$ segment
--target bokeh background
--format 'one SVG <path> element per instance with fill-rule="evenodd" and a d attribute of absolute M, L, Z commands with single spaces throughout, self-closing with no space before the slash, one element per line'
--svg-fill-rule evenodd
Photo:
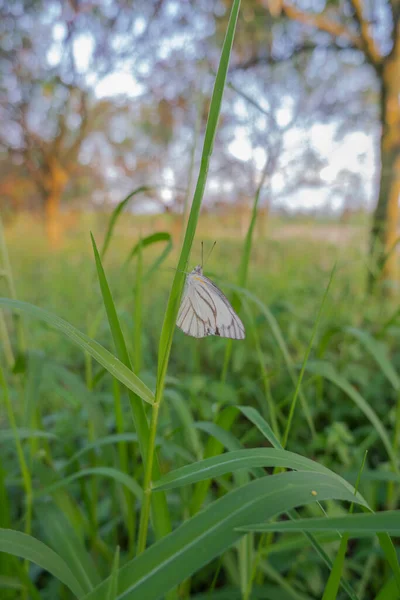
<path fill-rule="evenodd" d="M 288 449 L 320 462 L 354 483 L 365 459 L 361 490 L 374 510 L 398 509 L 400 422 L 400 312 L 398 308 L 398 231 L 400 184 L 400 3 L 396 0 L 242 0 L 223 101 L 190 267 L 201 263 L 201 240 L 206 254 L 217 243 L 204 268 L 239 309 L 246 327 L 246 341 L 232 346 L 224 338 L 191 339 L 176 331 L 158 432 L 158 453 L 163 474 L 216 451 L 268 446 L 261 433 L 232 407 L 243 404 L 257 409 L 280 439 L 284 432 L 301 365 L 315 335 L 288 441 Z M 0 295 L 32 303 L 59 316 L 115 352 L 96 274 L 90 231 L 97 241 L 135 372 L 154 390 L 160 332 L 197 178 L 214 81 L 232 4 L 230 0 L 0 0 Z M 117 482 L 89 476 L 71 480 L 83 468 L 116 468 L 142 483 L 143 471 L 126 391 L 81 349 L 44 324 L 0 310 L 0 357 L 6 402 L 0 405 L 0 526 L 33 534 L 73 562 L 77 555 L 93 574 L 92 584 L 108 576 L 117 544 L 123 564 L 134 555 L 140 504 Z M 301 533 L 269 537 L 247 555 L 250 577 L 247 581 L 242 548 L 232 548 L 180 585 L 179 598 L 321 599 L 330 572 Z M 388 565 L 372 537 L 351 541 L 342 576 L 359 600 L 396 598 Z M 0 582 L 5 600 L 72 598 L 70 590 L 43 570 L 0 553 Z M 193 496 L 186 487 L 168 496 L 174 528 L 193 515 Z M 232 489 L 241 481 L 224 477 L 195 491 L 199 509 Z M 317 537 L 333 561 L 340 543 L 333 532 Z M 331 502 L 323 506 L 329 515 L 347 514 L 349 507 Z M 239 303 L 230 285 L 245 285 L 248 296 Z M 21 451 L 33 492 L 27 499 Z M 309 505 L 301 516 L 321 516 L 320 508 Z M 324 293 L 331 282 L 315 334 L 314 328 Z M 247 260 L 244 241 L 250 230 L 252 243 Z M 342 587 L 336 598 L 350 597 Z M 244 260 L 248 277 L 240 277 Z M 49 488 L 62 481 L 56 493 Z"/>

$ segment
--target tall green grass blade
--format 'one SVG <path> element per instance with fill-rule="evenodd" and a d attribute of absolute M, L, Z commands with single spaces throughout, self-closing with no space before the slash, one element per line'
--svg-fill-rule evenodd
<path fill-rule="evenodd" d="M 151 483 L 153 471 L 152 465 L 159 410 L 163 397 L 166 375 L 179 306 L 179 302 L 183 288 L 184 276 L 195 234 L 202 200 L 219 117 L 226 78 L 240 4 L 240 0 L 234 0 L 232 7 L 212 96 L 206 129 L 199 174 L 176 272 L 174 276 L 161 331 L 158 353 L 156 395 L 151 418 L 148 459 L 146 467 L 144 485 L 144 499 L 140 519 L 138 546 L 138 551 L 142 552 L 146 546 L 151 490 Z"/>
<path fill-rule="evenodd" d="M 4 270 L 3 274 L 7 282 L 10 296 L 13 300 L 17 300 L 17 296 L 11 264 L 5 239 L 5 235 L 2 220 L 0 216 L 0 266 L 3 266 Z M 24 357 L 26 350 L 26 338 L 24 328 L 24 324 L 21 316 L 18 314 L 14 316 L 14 320 L 17 337 L 18 349 L 17 353 L 19 357 Z M 13 366 L 15 367 L 17 363 Z"/>
<path fill-rule="evenodd" d="M 244 242 L 238 274 L 237 285 L 242 288 L 246 288 L 248 276 L 248 272 L 253 241 L 253 234 L 257 217 L 259 200 L 262 188 L 263 188 L 267 174 L 267 170 L 269 163 L 269 157 L 265 164 L 259 185 L 258 186 L 254 197 L 251 218 Z M 221 380 L 225 382 L 227 373 L 231 356 L 233 340 L 229 339 L 226 345 Z M 236 293 L 232 301 L 232 306 L 237 313 L 240 310 L 241 302 L 240 296 Z"/>
<path fill-rule="evenodd" d="M 271 422 L 274 436 L 280 437 L 278 422 L 276 414 L 276 408 L 272 397 L 270 384 L 266 364 L 266 358 L 261 347 L 260 335 L 257 328 L 252 310 L 248 301 L 242 298 L 242 302 L 247 314 L 248 328 L 250 330 L 253 337 L 260 369 L 261 377 L 263 381 L 265 393 L 265 397 L 268 408 L 269 418 Z"/>
<path fill-rule="evenodd" d="M 145 401 L 152 404 L 154 400 L 154 396 L 150 389 L 129 369 L 120 361 L 101 345 L 84 334 L 64 320 L 46 311 L 28 303 L 13 300 L 6 298 L 0 298 L 0 305 L 15 311 L 20 311 L 45 322 L 64 333 L 68 338 L 87 352 L 109 372 L 128 388 Z"/>
<path fill-rule="evenodd" d="M 50 573 L 70 589 L 73 594 L 78 598 L 82 598 L 85 592 L 85 588 L 81 586 L 80 582 L 74 575 L 66 562 L 51 548 L 35 538 L 29 535 L 14 530 L 0 529 L 0 551 L 25 559 L 36 564 Z"/>
<path fill-rule="evenodd" d="M 338 551 L 333 564 L 324 592 L 322 600 L 336 600 L 344 567 L 349 536 L 348 532 L 345 532 L 341 539 Z M 363 459 L 357 478 L 355 488 L 356 492 L 358 492 L 361 476 L 364 468 L 367 455 L 367 451 L 364 455 Z M 349 510 L 349 514 L 353 514 L 354 504 L 352 501 Z"/>
<path fill-rule="evenodd" d="M 270 426 L 255 408 L 246 406 L 236 406 L 248 420 L 252 422 L 263 435 L 272 445 L 274 448 L 278 448 L 283 449 L 282 445 L 275 435 Z"/>
<path fill-rule="evenodd" d="M 138 187 L 122 200 L 116 207 L 112 213 L 108 226 L 104 241 L 102 246 L 101 253 L 101 258 L 104 259 L 110 243 L 114 229 L 119 218 L 124 209 L 130 200 L 136 195 L 143 192 L 151 191 L 155 186 L 148 186 L 144 185 Z"/>
<path fill-rule="evenodd" d="M 298 379 L 296 373 L 295 365 L 288 348 L 278 323 L 271 311 L 256 295 L 249 291 L 238 286 L 230 286 L 240 294 L 250 299 L 259 309 L 266 319 L 270 327 L 272 333 L 282 354 L 284 360 L 286 364 L 290 377 L 295 388 L 297 387 Z M 314 439 L 316 433 L 315 428 L 308 404 L 301 387 L 298 392 L 302 409 L 311 433 Z"/>
<path fill-rule="evenodd" d="M 122 363 L 131 371 L 131 363 L 112 297 L 98 251 L 92 235 L 92 242 L 96 262 L 96 266 L 104 302 L 111 331 L 118 355 Z M 143 461 L 146 466 L 149 462 L 148 448 L 150 439 L 149 426 L 143 405 L 137 395 L 130 394 L 130 402 L 135 425 L 139 441 Z M 167 534 L 171 529 L 171 525 L 167 503 L 163 493 L 159 498 L 155 498 L 152 503 L 152 517 L 154 527 L 157 537 L 161 537 Z M 159 469 L 157 456 L 152 460 L 149 467 L 156 478 L 159 477 Z"/>
<path fill-rule="evenodd" d="M 140 374 L 142 367 L 142 331 L 143 319 L 142 315 L 143 293 L 143 247 L 140 240 L 138 247 L 136 266 L 136 272 L 134 294 L 134 310 L 133 314 L 134 336 L 134 366 L 136 371 Z"/>
<path fill-rule="evenodd" d="M 114 558 L 112 570 L 109 580 L 109 584 L 107 594 L 107 600 L 117 600 L 118 581 L 119 559 L 119 547 L 117 547 Z"/>
<path fill-rule="evenodd" d="M 282 446 L 285 448 L 287 444 L 295 411 L 296 405 L 304 374 L 317 330 L 325 302 L 329 292 L 335 270 L 335 266 L 331 272 L 330 278 L 322 299 L 313 328 L 311 336 L 303 361 L 292 402 L 290 408 L 286 426 L 282 440 Z"/>
<path fill-rule="evenodd" d="M 165 392 L 165 397 L 170 401 L 176 412 L 182 424 L 182 428 L 186 443 L 185 447 L 192 450 L 197 459 L 200 460 L 203 454 L 203 450 L 199 434 L 198 434 L 191 410 L 184 398 L 179 393 L 174 390 L 167 390 Z"/>
<path fill-rule="evenodd" d="M 352 501 L 355 496 L 335 477 L 320 473 L 290 472 L 258 479 L 229 493 L 213 503 L 170 534 L 149 548 L 145 552 L 122 568 L 119 574 L 118 600 L 132 600 L 136 598 L 155 600 L 163 596 L 167 590 L 171 589 L 238 541 L 242 535 L 237 528 L 246 526 L 256 519 L 267 519 L 297 506 L 315 501 L 311 491 L 317 488 L 319 500 L 334 499 Z M 87 596 L 84 600 L 104 600 L 107 581 L 103 583 Z"/>
<path fill-rule="evenodd" d="M 263 435 L 270 441 L 274 448 L 283 450 L 283 448 L 279 441 L 275 437 L 269 426 L 256 409 L 249 407 L 242 407 L 238 407 L 249 420 L 253 422 Z M 315 538 L 313 535 L 308 532 L 304 532 L 309 542 L 322 560 L 330 570 L 332 569 L 333 563 L 323 548 Z M 346 591 L 350 598 L 356 599 L 356 595 L 348 584 L 343 580 L 339 583 Z M 289 518 L 293 520 L 297 520 L 300 519 L 296 510 L 292 510 L 287 513 Z"/>
<path fill-rule="evenodd" d="M 66 515 L 61 512 L 56 506 L 47 503 L 36 507 L 36 513 L 38 516 L 41 527 L 49 543 L 53 548 L 57 548 L 59 555 L 65 560 L 75 577 L 79 582 L 85 593 L 89 593 L 95 586 L 99 585 L 101 579 L 96 566 L 91 556 L 87 551 L 82 540 L 78 536 Z"/>
<path fill-rule="evenodd" d="M 140 246 L 144 250 L 145 248 L 157 243 L 166 242 L 166 246 L 161 253 L 148 268 L 142 279 L 146 280 L 150 277 L 152 273 L 156 271 L 172 250 L 172 235 L 168 232 L 157 232 L 141 239 L 139 243 L 135 244 L 129 253 L 124 266 L 125 266 L 138 254 Z"/>
<path fill-rule="evenodd" d="M 33 438 L 44 439 L 58 439 L 58 436 L 53 433 L 39 430 L 35 430 L 24 428 L 17 428 L 16 430 L 12 430 L 5 429 L 0 432 L 0 443 L 6 443 L 15 438 L 21 440 L 29 439 Z"/>
<path fill-rule="evenodd" d="M 208 478 L 213 478 L 242 469 L 248 471 L 255 467 L 266 467 L 277 466 L 302 471 L 310 471 L 327 474 L 338 477 L 343 485 L 349 489 L 353 487 L 344 480 L 325 467 L 314 461 L 295 453 L 273 448 L 253 448 L 234 451 L 200 461 L 196 463 L 179 468 L 169 473 L 153 484 L 155 490 L 169 489 L 193 483 Z"/>
<path fill-rule="evenodd" d="M 208 169 L 217 128 L 226 78 L 240 4 L 240 0 L 234 0 L 227 30 L 222 50 L 220 61 L 210 105 L 210 109 L 207 123 L 199 173 L 185 235 L 176 271 L 174 277 L 163 324 L 160 338 L 157 383 L 163 383 L 165 377 L 179 305 L 184 279 L 184 274 L 189 257 L 194 238 L 202 200 L 207 179 Z"/>
<path fill-rule="evenodd" d="M 110 435 L 102 438 L 98 438 L 93 442 L 87 444 L 82 448 L 72 455 L 61 467 L 64 470 L 80 458 L 86 453 L 92 450 L 96 450 L 104 446 L 109 445 L 119 444 L 120 443 L 137 442 L 138 438 L 137 434 L 131 433 L 119 433 Z"/>
<path fill-rule="evenodd" d="M 35 492 L 35 498 L 50 494 L 59 489 L 66 487 L 71 483 L 82 478 L 85 479 L 90 476 L 99 476 L 109 478 L 118 483 L 126 487 L 133 495 L 139 499 L 142 499 L 142 490 L 138 483 L 130 476 L 112 467 L 95 467 L 83 469 L 71 475 L 65 477 Z"/>
<path fill-rule="evenodd" d="M 204 458 L 208 458 L 220 454 L 224 446 L 230 450 L 240 449 L 240 443 L 230 431 L 238 413 L 237 408 L 230 406 L 221 411 L 218 415 L 215 423 L 197 423 L 196 427 L 200 427 L 207 432 L 211 436 L 207 442 L 204 454 Z M 191 499 L 191 514 L 197 513 L 204 503 L 210 483 L 207 481 L 201 481 L 196 486 Z"/>
<path fill-rule="evenodd" d="M 377 596 L 375 596 L 374 600 L 398 600 L 400 596 L 399 592 L 398 587 L 394 578 L 390 578 L 387 582 L 381 589 Z"/>
<path fill-rule="evenodd" d="M 31 534 L 32 515 L 32 476 L 26 460 L 20 438 L 18 436 L 18 430 L 12 402 L 10 396 L 8 386 L 2 369 L 0 364 L 0 389 L 2 389 L 4 401 L 8 418 L 13 432 L 19 466 L 21 473 L 23 482 L 25 497 L 25 505 L 24 522 L 25 534 Z"/>
<path fill-rule="evenodd" d="M 339 517 L 324 517 L 301 519 L 293 521 L 287 521 L 255 524 L 245 528 L 246 531 L 268 532 L 266 531 L 283 532 L 299 531 L 330 532 L 337 531 L 350 533 L 353 538 L 360 534 L 365 535 L 374 535 L 378 532 L 384 532 L 396 536 L 400 535 L 400 511 L 383 511 L 376 513 L 370 513 L 350 514 Z"/>

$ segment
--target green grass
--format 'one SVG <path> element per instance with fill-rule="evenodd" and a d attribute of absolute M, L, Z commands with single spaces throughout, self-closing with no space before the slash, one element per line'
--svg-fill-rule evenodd
<path fill-rule="evenodd" d="M 40 598 L 75 598 L 81 586 L 95 597 L 156 597 L 168 587 L 179 585 L 184 598 L 208 591 L 247 590 L 241 578 L 252 577 L 252 594 L 270 587 L 294 597 L 321 598 L 341 540 L 334 520 L 349 513 L 335 487 L 326 501 L 318 489 L 318 478 L 325 468 L 353 483 L 366 448 L 369 460 L 358 490 L 376 513 L 398 507 L 399 493 L 396 458 L 398 443 L 398 373 L 400 357 L 397 351 L 398 322 L 391 306 L 364 297 L 361 252 L 355 245 L 347 248 L 345 261 L 339 249 L 320 241 L 254 239 L 242 315 L 249 332 L 250 316 L 257 334 L 233 345 L 226 381 L 220 381 L 227 341 L 216 338 L 194 340 L 177 331 L 172 345 L 155 442 L 173 534 L 158 533 L 155 520 L 148 532 L 148 549 L 144 553 L 143 580 L 129 579 L 137 541 L 144 473 L 138 429 L 131 417 L 134 404 L 124 378 L 118 385 L 94 354 L 91 358 L 91 377 L 87 379 L 87 362 L 84 343 L 87 336 L 113 355 L 119 346 L 114 366 L 134 364 L 138 345 L 135 323 L 135 300 L 141 298 L 141 370 L 128 378 L 142 382 L 136 391 L 155 393 L 158 338 L 176 257 L 176 249 L 147 277 L 148 270 L 160 254 L 157 244 L 142 248 L 141 289 L 137 294 L 137 257 L 122 269 L 124 259 L 139 240 L 118 239 L 118 224 L 102 265 L 115 313 L 107 317 L 108 293 L 103 280 L 103 293 L 99 289 L 89 235 L 67 240 L 65 248 L 54 256 L 35 248 L 35 239 L 21 241 L 10 228 L 7 237 L 18 298 L 47 311 L 44 322 L 25 314 L 23 322 L 29 357 L 16 374 L 2 361 L 10 404 L 2 404 L 2 495 L 8 499 L 10 518 L 1 525 L 21 536 L 26 529 L 26 488 L 32 486 L 32 521 L 29 542 L 5 532 L 1 544 L 1 573 L 5 578 L 4 598 L 12 600 L 22 595 L 12 587 L 18 583 L 30 598 L 24 568 L 33 561 L 28 574 Z M 277 511 L 292 511 L 282 503 L 284 497 L 295 499 L 294 526 L 310 519 L 310 533 L 275 532 L 270 545 L 259 548 L 259 532 L 244 543 L 231 537 L 236 525 L 211 536 L 218 501 L 234 502 L 236 491 L 261 480 L 266 466 L 297 468 L 301 482 L 307 482 L 303 462 L 311 458 L 316 471 L 305 502 L 296 486 L 280 493 Z M 389 584 L 391 576 L 390 544 L 381 546 L 370 536 L 381 527 L 367 524 L 369 536 L 342 523 L 353 539 L 350 554 L 344 558 L 338 598 L 359 598 L 358 588 L 368 590 L 365 598 L 375 598 L 383 588 L 398 593 Z M 285 431 L 298 378 L 334 262 L 338 265 L 322 311 L 301 386 L 317 432 L 313 439 L 299 403 L 293 416 L 286 447 L 297 461 L 284 463 L 281 456 L 265 461 L 262 453 L 279 442 L 270 423 L 270 402 L 274 403 L 279 432 Z M 242 254 L 243 242 L 220 238 L 207 269 L 228 293 Z M 73 554 L 61 551 L 55 532 L 50 532 L 50 509 L 57 511 L 80 542 L 71 537 Z M 197 550 L 192 556 L 182 539 L 195 540 L 198 489 L 208 512 L 198 526 L 204 535 L 200 546 L 208 549 L 205 563 Z M 73 345 L 62 332 L 48 327 L 50 312 L 81 331 Z M 250 521 L 240 516 L 239 525 L 254 524 L 260 519 L 279 530 L 279 519 L 270 520 L 262 494 L 257 496 L 265 512 L 257 518 L 253 504 L 249 508 Z M 216 439 L 219 447 L 212 473 L 201 466 L 210 441 Z M 14 353 L 18 355 L 18 337 L 9 310 L 4 313 Z M 162 561 L 183 563 L 180 581 L 172 580 Z M 178 469 L 189 470 L 189 482 L 176 487 L 170 483 Z M 318 499 L 328 515 L 326 531 L 321 523 Z M 367 574 L 360 573 L 366 557 L 376 566 Z M 155 560 L 166 577 L 150 577 Z M 87 577 L 88 564 L 95 563 L 97 576 Z M 161 494 L 154 483 L 151 497 L 158 503 Z M 104 232 L 94 227 L 94 239 L 103 240 Z M 115 337 L 118 325 L 127 351 Z M 324 543 L 318 528 L 333 535 Z M 147 420 L 151 405 L 141 404 Z M 165 540 L 165 546 L 154 545 L 156 537 Z M 22 572 L 15 556 L 25 560 Z M 245 468 L 248 480 L 239 479 Z M 119 546 L 119 567 L 114 561 Z M 70 341 L 76 331 L 68 327 Z M 36 307 L 31 316 L 42 316 Z M 191 526 L 181 531 L 184 520 Z"/>
<path fill-rule="evenodd" d="M 180 249 L 172 246 L 169 217 L 153 230 L 151 219 L 122 212 L 132 197 L 147 187 L 135 189 L 110 216 L 84 215 L 59 252 L 49 252 L 38 225 L 16 225 L 0 236 L 0 333 L 1 337 L 0 370 L 0 585 L 2 599 L 116 599 L 199 598 L 384 599 L 400 597 L 398 551 L 400 482 L 398 452 L 400 439 L 399 316 L 397 307 L 365 295 L 365 223 L 355 223 L 355 239 L 339 247 L 320 239 L 278 237 L 287 224 L 271 216 L 267 238 L 258 233 L 257 191 L 243 240 L 220 217 L 199 216 L 220 110 L 239 3 L 234 2 L 214 89 L 196 189 Z M 184 336 L 175 326 L 186 266 L 199 263 L 200 240 L 219 242 L 206 268 L 231 298 L 244 319 L 247 339 L 237 343 L 214 337 L 198 340 Z M 355 485 L 367 450 L 368 458 Z"/>

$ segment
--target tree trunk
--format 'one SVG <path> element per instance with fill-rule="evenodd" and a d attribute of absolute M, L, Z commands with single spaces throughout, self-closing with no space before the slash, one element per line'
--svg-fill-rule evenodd
<path fill-rule="evenodd" d="M 60 208 L 62 195 L 68 180 L 68 173 L 62 168 L 57 159 L 52 158 L 49 162 L 46 185 L 47 194 L 45 200 L 45 218 L 47 238 L 51 247 L 56 248 L 60 245 L 62 237 L 62 230 L 60 220 Z"/>
<path fill-rule="evenodd" d="M 381 119 L 382 127 L 380 144 L 381 162 L 380 184 L 378 202 L 374 213 L 370 237 L 370 251 L 374 267 L 370 274 L 369 285 L 371 290 L 377 278 L 384 281 L 396 281 L 398 277 L 397 241 L 399 237 L 398 230 L 399 211 L 400 181 L 399 175 L 400 171 L 400 35 L 398 35 L 395 46 L 392 52 L 382 65 L 381 84 Z"/>

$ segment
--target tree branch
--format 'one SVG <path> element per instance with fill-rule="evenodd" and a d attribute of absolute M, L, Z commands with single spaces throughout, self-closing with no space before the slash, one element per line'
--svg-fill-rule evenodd
<path fill-rule="evenodd" d="M 355 17 L 360 28 L 361 36 L 364 43 L 364 49 L 367 56 L 371 63 L 376 67 L 380 65 L 382 61 L 382 56 L 370 30 L 370 23 L 364 18 L 363 13 L 362 2 L 359 0 L 351 0 L 351 3 L 354 9 Z"/>
<path fill-rule="evenodd" d="M 314 14 L 303 12 L 285 1 L 282 3 L 282 8 L 287 17 L 291 19 L 316 28 L 326 32 L 335 37 L 342 37 L 350 41 L 352 45 L 360 49 L 363 49 L 363 43 L 362 39 L 351 31 L 345 26 L 322 14 Z"/>
<path fill-rule="evenodd" d="M 274 65 L 292 61 L 296 55 L 310 53 L 317 49 L 338 52 L 350 49 L 358 50 L 360 48 L 350 44 L 346 46 L 340 46 L 334 42 L 328 45 L 317 44 L 310 42 L 308 42 L 300 46 L 294 47 L 288 56 L 255 56 L 242 63 L 235 64 L 230 70 L 232 72 L 239 70 L 245 70 L 261 64 Z"/>

